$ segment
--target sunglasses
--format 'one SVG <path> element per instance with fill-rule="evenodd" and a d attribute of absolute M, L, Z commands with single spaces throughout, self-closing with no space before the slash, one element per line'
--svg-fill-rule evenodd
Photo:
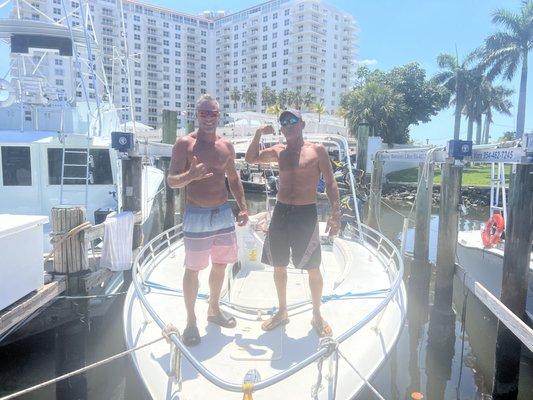
<path fill-rule="evenodd" d="M 198 110 L 197 113 L 198 116 L 203 117 L 218 117 L 220 114 L 220 112 L 215 110 Z"/>
<path fill-rule="evenodd" d="M 291 117 L 281 119 L 280 121 L 280 125 L 283 127 L 289 125 L 294 125 L 296 124 L 301 120 L 295 116 L 289 116 Z"/>

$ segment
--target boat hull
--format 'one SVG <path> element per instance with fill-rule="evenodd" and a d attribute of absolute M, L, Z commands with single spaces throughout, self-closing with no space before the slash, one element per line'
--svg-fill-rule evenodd
<path fill-rule="evenodd" d="M 503 260 L 504 254 L 503 247 L 503 243 L 496 247 L 490 248 L 484 248 L 481 237 L 481 231 L 475 230 L 473 231 L 465 231 L 459 232 L 458 238 L 457 255 L 457 262 L 462 269 L 475 280 L 479 282 L 498 298 L 501 296 L 503 272 Z M 533 258 L 529 266 L 528 280 L 528 296 L 526 306 L 526 310 L 530 323 L 533 319 Z"/>

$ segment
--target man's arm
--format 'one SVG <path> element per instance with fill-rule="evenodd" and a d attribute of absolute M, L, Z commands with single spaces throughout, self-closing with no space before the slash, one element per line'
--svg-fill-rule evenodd
<path fill-rule="evenodd" d="M 319 168 L 326 185 L 326 193 L 331 205 L 331 212 L 327 224 L 326 231 L 332 236 L 338 233 L 340 229 L 340 223 L 341 217 L 338 186 L 334 176 L 330 160 L 327 152 L 324 146 L 320 145 L 317 148 L 319 160 Z"/>
<path fill-rule="evenodd" d="M 213 175 L 213 174 L 207 171 L 207 169 L 203 163 L 199 163 L 196 157 L 193 158 L 188 170 L 186 170 L 188 159 L 188 141 L 186 137 L 178 139 L 173 147 L 170 166 L 169 167 L 169 174 L 167 177 L 167 182 L 170 187 L 175 189 L 184 187 L 193 181 L 207 178 Z"/>
<path fill-rule="evenodd" d="M 247 206 L 246 204 L 243 186 L 239 175 L 236 170 L 235 163 L 235 152 L 233 147 L 230 143 L 229 145 L 232 153 L 227 163 L 225 172 L 228 180 L 229 188 L 235 199 L 239 207 L 240 211 L 238 215 L 237 220 L 239 225 L 245 225 L 248 220 Z"/>
<path fill-rule="evenodd" d="M 248 163 L 260 163 L 277 162 L 277 151 L 272 147 L 260 151 L 260 139 L 262 135 L 274 133 L 274 128 L 270 125 L 261 125 L 257 130 L 250 144 L 245 156 L 245 161 Z"/>

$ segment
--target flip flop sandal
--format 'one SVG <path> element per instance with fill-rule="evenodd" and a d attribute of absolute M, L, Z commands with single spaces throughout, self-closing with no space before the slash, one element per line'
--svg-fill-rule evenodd
<path fill-rule="evenodd" d="M 187 326 L 183 332 L 182 336 L 182 340 L 185 345 L 189 347 L 195 346 L 199 344 L 200 344 L 201 340 L 198 329 L 196 326 Z"/>
<path fill-rule="evenodd" d="M 265 331 L 270 331 L 281 325 L 285 325 L 289 323 L 289 318 L 282 319 L 278 319 L 274 321 L 273 317 L 261 324 L 261 328 Z"/>
<path fill-rule="evenodd" d="M 318 324 L 315 320 L 311 320 L 311 324 L 313 328 L 320 338 L 321 337 L 331 337 L 332 335 L 332 330 L 328 323 L 324 320 L 323 319 L 321 324 Z"/>
<path fill-rule="evenodd" d="M 222 311 L 216 315 L 207 317 L 208 322 L 211 322 L 225 328 L 234 328 L 236 325 L 236 321 L 234 317 L 227 314 Z"/>

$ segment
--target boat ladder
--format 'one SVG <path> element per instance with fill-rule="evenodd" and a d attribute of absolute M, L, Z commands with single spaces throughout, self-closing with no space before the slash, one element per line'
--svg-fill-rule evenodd
<path fill-rule="evenodd" d="M 491 179 L 490 202 L 490 217 L 495 213 L 493 212 L 498 212 L 502 214 L 505 222 L 507 219 L 507 201 L 505 187 L 506 189 L 505 172 L 505 163 L 491 163 Z"/>
<path fill-rule="evenodd" d="M 90 137 L 87 135 L 87 144 L 86 148 L 71 148 L 66 146 L 67 136 L 61 133 L 60 139 L 62 143 L 62 156 L 61 169 L 60 192 L 60 205 L 71 205 L 84 206 L 87 210 L 88 200 L 88 195 L 89 185 L 92 181 L 91 165 L 94 163 L 90 151 Z M 83 193 L 83 203 L 80 198 Z M 65 186 L 73 187 L 68 189 Z"/>

